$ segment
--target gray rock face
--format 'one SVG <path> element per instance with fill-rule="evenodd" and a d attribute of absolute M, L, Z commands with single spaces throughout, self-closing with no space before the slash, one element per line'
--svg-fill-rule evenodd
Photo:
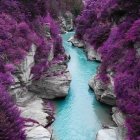
<path fill-rule="evenodd" d="M 89 82 L 89 86 L 93 89 L 97 99 L 98 100 L 103 103 L 113 106 L 117 103 L 115 103 L 116 101 L 116 97 L 114 93 L 112 84 L 107 85 L 103 83 L 100 79 L 98 79 L 96 75 L 92 77 Z"/>
<path fill-rule="evenodd" d="M 101 58 L 98 52 L 94 50 L 92 46 L 87 43 L 84 44 L 86 44 L 85 47 L 85 51 L 87 54 L 87 56 L 88 60 L 92 60 L 90 61 L 95 60 L 101 62 Z"/>
<path fill-rule="evenodd" d="M 37 81 L 31 81 L 32 76 L 30 73 L 31 69 L 35 62 L 34 61 L 34 57 L 36 49 L 36 48 L 33 44 L 31 50 L 23 62 L 17 69 L 17 71 L 14 76 L 15 82 L 16 83 L 12 86 L 11 87 L 11 94 L 15 101 L 16 103 L 20 97 L 27 93 L 27 90 L 30 90 L 36 93 L 38 93 L 37 95 L 40 97 L 49 99 L 53 99 L 58 97 L 65 97 L 67 94 L 69 89 L 70 81 L 71 81 L 70 74 L 68 70 L 66 70 L 67 68 L 66 62 L 62 62 L 56 65 L 54 65 L 50 68 L 49 69 L 47 73 L 51 76 L 49 77 L 44 77 L 44 78 Z M 48 57 L 48 61 L 50 61 L 53 59 L 54 55 L 54 49 L 52 45 L 50 54 Z M 57 72 L 57 76 L 52 75 Z M 29 88 L 29 89 L 27 88 L 28 86 Z"/>
<path fill-rule="evenodd" d="M 68 31 L 72 31 L 74 29 L 73 20 L 73 16 L 71 12 L 67 11 L 64 15 L 64 17 L 66 21 L 66 30 Z"/>
<path fill-rule="evenodd" d="M 33 76 L 31 73 L 31 69 L 35 64 L 34 55 L 35 57 L 36 50 L 36 46 L 32 45 L 30 50 L 26 57 L 21 64 L 17 67 L 16 71 L 13 75 L 15 82 L 10 88 L 10 92 L 13 99 L 21 111 L 21 117 L 27 119 L 25 130 L 27 136 L 26 140 L 50 140 L 52 131 L 44 127 L 49 127 L 54 120 L 53 112 L 52 107 L 48 108 L 47 104 L 45 104 L 47 101 L 43 102 L 43 101 L 40 97 L 44 98 L 51 99 L 59 97 L 64 97 L 67 95 L 69 88 L 70 82 L 71 80 L 69 71 L 65 70 L 67 69 L 66 62 L 63 62 L 52 67 L 47 71 L 50 76 L 51 77 L 45 77 L 42 79 L 38 81 L 33 81 Z M 65 22 L 66 26 L 66 30 L 70 31 L 71 30 L 73 29 L 73 23 L 72 16 L 70 13 L 66 13 Z M 48 61 L 51 62 L 54 58 L 54 48 L 53 43 L 48 44 L 51 46 L 50 53 L 48 56 Z M 46 36 L 49 40 L 51 37 L 50 30 L 50 26 L 48 23 L 45 32 L 46 32 Z M 35 92 L 29 92 L 28 86 L 29 87 L 33 87 L 31 89 Z M 58 73 L 58 76 L 57 76 L 51 74 L 55 74 Z M 44 106 L 43 105 L 44 102 Z"/>
<path fill-rule="evenodd" d="M 27 136 L 26 140 L 50 140 L 51 134 L 48 130 L 43 127 L 48 124 L 48 120 L 45 118 L 49 116 L 48 114 L 44 112 L 42 103 L 43 103 L 42 99 L 39 98 L 32 93 L 29 93 L 27 88 L 25 87 L 29 84 L 31 84 L 30 81 L 30 80 L 32 77 L 31 73 L 30 75 L 31 68 L 34 64 L 34 57 L 36 49 L 36 48 L 33 44 L 30 51 L 20 66 L 18 66 L 15 75 L 13 75 L 15 80 L 15 84 L 12 86 L 11 87 L 11 92 L 10 92 L 13 98 L 21 111 L 21 117 L 26 118 L 24 119 L 32 120 L 32 122 L 28 122 L 26 123 L 27 127 L 25 127 L 25 132 Z"/>
<path fill-rule="evenodd" d="M 66 29 L 66 21 L 64 17 L 63 16 L 59 16 L 61 17 L 58 17 L 61 31 L 62 35 L 63 34 L 67 32 Z"/>
<path fill-rule="evenodd" d="M 113 114 L 112 117 L 115 123 L 119 126 L 124 126 L 125 124 L 125 116 L 117 107 L 113 107 L 112 110 Z"/>
<path fill-rule="evenodd" d="M 58 73 L 63 71 L 63 73 L 61 74 L 59 74 L 55 76 L 45 77 L 39 80 L 33 82 L 31 86 L 30 85 L 29 90 L 37 94 L 37 96 L 41 97 L 42 98 L 50 99 L 59 98 L 67 96 L 71 80 L 71 77 L 69 72 L 66 68 L 66 65 L 56 65 L 51 68 L 50 69 L 50 73 L 53 72 L 53 73 L 58 72 Z"/>
<path fill-rule="evenodd" d="M 67 41 L 69 42 L 73 43 L 71 44 L 74 45 L 76 47 L 80 48 L 84 48 L 85 45 L 83 41 L 81 40 L 79 40 L 73 36 L 74 37 L 72 37 Z"/>
<path fill-rule="evenodd" d="M 117 130 L 118 134 L 117 136 L 118 140 L 125 140 L 125 138 L 127 131 L 125 127 L 125 114 L 122 113 L 118 108 L 114 107 L 112 108 L 113 116 L 112 114 L 113 121 L 117 124 L 118 128 L 118 132 Z"/>
<path fill-rule="evenodd" d="M 107 129 L 102 129 L 98 131 L 96 140 L 120 140 L 118 139 L 117 138 L 117 128 L 115 127 L 111 127 Z"/>
<path fill-rule="evenodd" d="M 136 42 L 134 45 L 134 47 L 136 50 L 137 54 L 136 54 L 139 58 L 140 54 L 140 42 Z"/>
<path fill-rule="evenodd" d="M 112 111 L 113 113 L 112 118 L 115 123 L 116 123 L 117 127 L 111 127 L 104 129 L 102 129 L 98 132 L 96 140 L 125 140 L 126 133 L 125 122 L 125 116 L 118 108 L 114 107 L 113 106 Z M 93 76 L 89 82 L 90 87 L 94 90 L 97 100 L 106 104 L 114 106 L 115 105 L 116 97 L 114 93 L 113 82 L 113 80 L 112 79 L 109 85 L 105 85 L 103 82 L 98 79 L 96 75 L 94 76 Z"/>
<path fill-rule="evenodd" d="M 46 117 L 49 115 L 43 111 L 43 104 L 42 106 L 43 102 L 42 99 L 35 97 L 31 97 L 33 98 L 29 100 L 24 107 L 20 107 L 21 111 L 22 111 L 21 113 L 22 117 L 34 120 L 35 121 L 44 126 L 48 123 Z M 31 94 L 30 92 L 29 94 Z"/>
<path fill-rule="evenodd" d="M 120 125 L 116 127 L 111 127 L 104 129 L 99 130 L 97 134 L 96 140 L 125 140 L 126 138 L 126 130 L 122 125 L 122 123 L 120 127 Z M 123 119 L 121 118 L 116 118 L 116 122 L 117 121 L 119 121 L 117 119 Z"/>
<path fill-rule="evenodd" d="M 42 99 L 38 98 L 37 96 L 32 93 L 27 92 L 23 97 L 23 95 L 18 98 L 17 104 L 19 107 L 21 111 L 21 117 L 26 118 L 24 119 L 33 120 L 28 122 L 26 122 L 25 132 L 27 136 L 26 139 L 29 140 L 50 140 L 51 136 L 51 132 L 50 132 L 44 127 L 50 122 L 47 119 L 47 118 L 49 115 L 45 112 L 44 111 L 43 103 Z"/>

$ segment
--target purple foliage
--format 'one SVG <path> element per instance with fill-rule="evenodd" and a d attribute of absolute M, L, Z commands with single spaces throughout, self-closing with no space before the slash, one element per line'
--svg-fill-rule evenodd
<path fill-rule="evenodd" d="M 47 71 L 51 64 L 57 63 L 61 60 L 65 58 L 64 51 L 62 46 L 62 42 L 58 28 L 57 23 L 49 15 L 50 6 L 47 0 L 36 0 L 32 1 L 28 0 L 1 0 L 0 3 L 0 62 L 0 140 L 25 140 L 24 127 L 24 123 L 21 117 L 20 118 L 20 113 L 16 106 L 12 102 L 9 93 L 8 93 L 10 86 L 14 84 L 14 79 L 12 75 L 15 71 L 17 67 L 24 59 L 30 50 L 32 44 L 35 44 L 37 48 L 35 56 L 35 65 L 32 69 L 32 74 L 33 72 L 35 79 L 40 77 L 48 72 Z M 52 52 L 54 53 L 52 58 L 50 60 L 49 56 Z"/>
<path fill-rule="evenodd" d="M 0 36 L 0 139 L 3 140 L 9 140 L 9 139 L 13 140 L 17 139 L 18 140 L 25 140 L 24 127 L 24 123 L 21 117 L 20 118 L 20 113 L 16 106 L 12 103 L 12 101 L 8 92 L 9 87 L 13 84 L 14 84 L 14 80 L 12 76 L 12 74 L 15 70 L 17 65 L 21 63 L 29 50 L 31 44 L 29 40 L 27 40 L 27 36 L 31 33 L 30 32 L 28 25 L 24 22 L 19 23 L 9 15 L 5 14 L 0 14 L 0 27 L 1 31 Z"/>
<path fill-rule="evenodd" d="M 20 116 L 20 112 L 17 107 L 13 104 L 12 100 L 9 94 L 3 86 L 1 84 L 0 89 L 0 140 L 25 140 L 26 136 L 25 138 L 24 129 L 24 121 Z"/>
<path fill-rule="evenodd" d="M 140 140 L 140 18 L 139 20 L 140 14 L 140 4 L 139 0 L 133 0 L 135 1 L 127 0 L 88 0 L 85 5 L 85 7 L 81 14 L 77 19 L 76 36 L 80 39 L 82 39 L 91 45 L 100 54 L 102 59 L 102 63 L 99 70 L 98 77 L 102 79 L 104 83 L 108 83 L 110 78 L 109 79 L 110 71 L 112 77 L 114 80 L 115 92 L 117 96 L 117 105 L 121 111 L 126 114 L 126 126 L 128 130 L 128 135 L 127 140 Z"/>
<path fill-rule="evenodd" d="M 108 26 L 107 26 L 99 25 L 101 26 L 97 25 L 99 26 L 93 25 L 93 27 L 90 27 L 92 28 L 85 30 L 87 31 L 84 36 L 84 40 L 92 45 L 95 50 L 97 50 L 108 37 L 110 31 L 110 27 Z M 93 30 L 92 31 L 92 32 L 89 31 Z"/>
<path fill-rule="evenodd" d="M 15 26 L 10 26 L 10 22 L 9 24 L 4 26 L 5 23 L 2 23 L 1 25 L 4 31 L 0 33 L 0 35 L 3 39 L 4 41 L 2 42 L 4 46 L 6 46 L 8 50 L 4 53 L 11 52 L 8 56 L 8 60 L 12 60 L 14 64 L 19 64 L 24 58 L 29 51 L 32 43 L 34 43 L 37 47 L 37 51 L 35 57 L 37 60 L 36 66 L 33 67 L 40 67 L 41 74 L 42 73 L 47 71 L 48 60 L 49 54 L 51 50 L 50 46 L 53 46 L 54 50 L 54 56 L 61 54 L 61 56 L 64 52 L 62 45 L 62 43 L 59 30 L 57 29 L 59 28 L 51 17 L 48 12 L 49 10 L 49 5 L 47 0 L 39 1 L 41 0 L 35 0 L 34 2 L 21 0 L 19 1 L 13 1 L 9 0 L 3 1 L 4 0 L 0 1 L 0 8 L 1 12 L 6 13 L 7 13 L 7 17 L 13 18 L 14 22 L 15 22 Z M 6 31 L 4 30 L 7 27 L 10 31 L 13 30 L 12 34 L 8 34 L 2 33 Z M 38 75 L 38 71 L 33 70 L 35 76 Z M 50 32 L 50 36 L 51 37 L 47 38 L 47 33 Z M 14 43 L 11 48 L 7 45 L 12 45 L 9 43 Z M 14 27 L 15 29 L 17 28 L 16 32 L 14 32 Z M 8 40 L 10 36 L 11 35 L 12 35 L 10 40 Z M 8 41 L 7 43 L 5 40 L 6 38 Z M 15 51 L 15 46 L 16 48 L 17 51 Z"/>

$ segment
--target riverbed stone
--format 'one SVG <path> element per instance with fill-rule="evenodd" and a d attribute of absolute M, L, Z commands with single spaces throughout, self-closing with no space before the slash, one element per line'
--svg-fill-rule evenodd
<path fill-rule="evenodd" d="M 27 123 L 29 124 L 26 124 L 30 126 L 25 129 L 26 137 L 27 140 L 51 140 L 51 133 L 45 128 L 41 126 L 42 125 Z M 33 127 L 30 127 L 31 126 Z"/>
<path fill-rule="evenodd" d="M 15 81 L 13 85 L 10 88 L 10 93 L 12 97 L 15 102 L 18 101 L 19 98 L 26 93 L 27 89 L 26 90 L 26 85 L 31 84 L 30 79 L 34 76 L 31 73 L 31 69 L 34 64 L 35 64 L 34 57 L 36 49 L 36 46 L 33 44 L 31 47 L 31 48 L 29 52 L 25 58 L 19 66 L 17 66 L 16 70 L 13 75 L 14 81 Z"/>
<path fill-rule="evenodd" d="M 67 32 L 75 30 L 74 29 L 73 19 L 73 15 L 70 11 L 66 11 L 64 14 L 59 16 L 58 19 L 61 31 L 62 35 L 63 34 Z"/>
<path fill-rule="evenodd" d="M 21 107 L 20 110 L 21 108 L 21 116 L 27 119 L 31 119 L 35 121 L 44 126 L 46 126 L 47 122 L 48 124 L 46 117 L 49 115 L 43 111 L 43 104 L 42 106 L 43 102 L 42 99 L 41 99 L 37 97 L 33 97 L 28 103 L 27 102 L 25 107 Z"/>
<path fill-rule="evenodd" d="M 78 40 L 76 37 L 72 36 L 68 41 L 69 42 L 71 42 L 73 46 L 80 48 L 84 48 L 85 45 L 83 41 L 82 40 Z"/>
<path fill-rule="evenodd" d="M 60 27 L 61 33 L 64 34 L 67 32 L 66 29 L 66 21 L 64 17 L 63 16 L 59 16 L 58 18 Z"/>
<path fill-rule="evenodd" d="M 98 100 L 103 103 L 113 106 L 116 104 L 116 94 L 115 96 L 113 88 L 112 83 L 108 84 L 107 85 L 102 82 L 95 74 L 90 80 L 89 83 L 89 87 L 90 85 L 91 89 L 93 89 L 97 99 Z"/>
<path fill-rule="evenodd" d="M 115 127 L 111 127 L 108 129 L 102 129 L 98 131 L 97 135 L 96 140 L 118 140 L 117 137 L 117 128 Z"/>
<path fill-rule="evenodd" d="M 112 109 L 112 113 L 113 113 L 112 117 L 115 123 L 119 126 L 124 126 L 125 124 L 125 114 L 120 111 L 117 107 L 113 107 Z"/>
<path fill-rule="evenodd" d="M 66 23 L 66 31 L 72 31 L 74 28 L 73 19 L 73 15 L 70 11 L 66 11 L 64 15 L 64 16 Z"/>

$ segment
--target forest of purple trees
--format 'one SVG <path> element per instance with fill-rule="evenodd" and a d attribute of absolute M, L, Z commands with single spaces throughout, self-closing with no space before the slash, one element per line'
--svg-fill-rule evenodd
<path fill-rule="evenodd" d="M 128 131 L 127 136 L 128 134 L 128 140 L 140 140 L 140 55 L 139 51 L 140 45 L 140 0 L 132 0 L 134 1 L 128 0 L 88 0 L 84 9 L 78 17 L 76 21 L 77 28 L 76 29 L 76 37 L 83 40 L 91 45 L 101 56 L 102 62 L 99 71 L 98 76 L 104 83 L 108 84 L 110 79 L 109 77 L 110 73 L 114 81 L 115 93 L 117 97 L 117 105 L 121 111 L 126 114 L 126 126 Z"/>

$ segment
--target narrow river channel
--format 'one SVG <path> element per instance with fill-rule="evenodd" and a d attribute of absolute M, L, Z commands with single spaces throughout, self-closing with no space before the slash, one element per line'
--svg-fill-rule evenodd
<path fill-rule="evenodd" d="M 104 105 L 99 103 L 96 99 L 94 93 L 89 89 L 88 82 L 92 75 L 95 74 L 99 63 L 91 61 L 88 61 L 85 54 L 83 50 L 75 47 L 71 45 L 72 44 L 66 41 L 70 38 L 70 37 L 74 35 L 74 31 L 66 34 L 62 35 L 63 41 L 63 45 L 65 49 L 66 53 L 70 54 L 71 58 L 70 62 L 68 64 L 68 68 L 71 74 L 72 78 L 72 80 L 69 91 L 68 96 L 64 99 L 59 100 L 55 101 L 56 105 L 56 119 L 53 125 L 54 134 L 56 139 L 57 140 L 95 140 L 96 138 L 97 131 L 102 128 L 102 124 L 108 124 L 110 121 L 110 117 L 109 112 L 110 108 Z"/>

